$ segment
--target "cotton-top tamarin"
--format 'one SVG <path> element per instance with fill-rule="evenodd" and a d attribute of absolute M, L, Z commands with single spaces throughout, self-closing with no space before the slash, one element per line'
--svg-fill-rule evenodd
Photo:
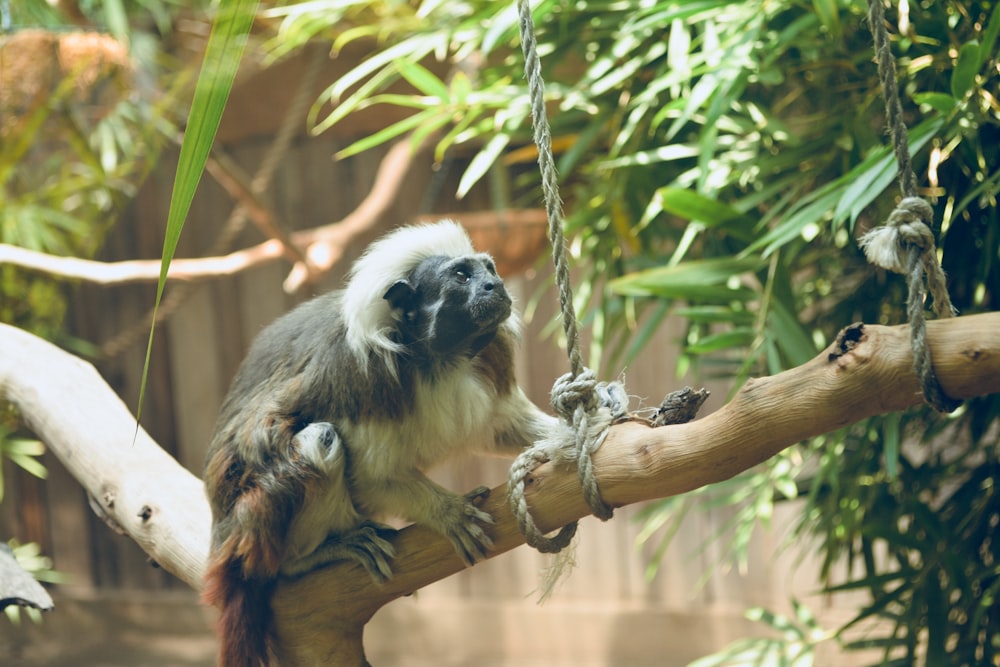
<path fill-rule="evenodd" d="M 493 521 L 466 496 L 447 490 L 428 479 L 422 471 L 462 452 L 489 450 L 514 454 L 538 440 L 559 441 L 562 424 L 529 401 L 515 382 L 513 354 L 519 328 L 508 294 L 489 255 L 476 252 L 460 224 L 449 222 L 402 228 L 376 241 L 354 266 L 345 288 L 307 301 L 263 330 L 252 346 L 225 399 L 208 454 L 205 480 L 213 514 L 211 555 L 204 598 L 221 608 L 222 667 L 254 667 L 267 664 L 270 598 L 278 576 L 299 574 L 336 559 L 354 559 L 376 579 L 388 577 L 392 548 L 381 528 L 369 520 L 387 514 L 428 526 L 447 537 L 467 564 L 483 556 L 492 543 L 482 527 Z"/>

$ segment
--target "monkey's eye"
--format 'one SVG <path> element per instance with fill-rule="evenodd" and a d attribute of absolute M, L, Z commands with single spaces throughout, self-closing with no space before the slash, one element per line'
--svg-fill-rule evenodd
<path fill-rule="evenodd" d="M 469 272 L 464 269 L 458 268 L 460 269 L 455 269 L 454 274 L 457 280 L 461 284 L 467 284 L 470 280 L 470 276 Z"/>

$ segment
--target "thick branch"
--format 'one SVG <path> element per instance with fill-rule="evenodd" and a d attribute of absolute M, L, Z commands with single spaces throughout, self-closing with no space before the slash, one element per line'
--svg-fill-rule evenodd
<path fill-rule="evenodd" d="M 0 396 L 16 405 L 31 430 L 47 445 L 105 512 L 106 517 L 118 523 L 158 564 L 197 590 L 200 584 L 209 546 L 210 512 L 202 483 L 158 446 L 142 428 L 137 431 L 135 416 L 103 380 L 92 365 L 31 334 L 5 324 L 0 324 Z"/>
<path fill-rule="evenodd" d="M 734 476 L 800 440 L 882 413 L 903 409 L 922 402 L 912 363 L 907 327 L 851 325 L 833 346 L 805 365 L 772 377 L 751 380 L 724 408 L 692 423 L 653 429 L 634 423 L 615 426 L 593 460 L 604 499 L 614 506 L 673 495 Z M 45 342 L 9 326 L 0 326 L 0 392 L 18 405 L 33 429 L 107 510 L 160 564 L 197 588 L 207 549 L 209 513 L 200 484 L 140 431 L 135 447 L 131 445 L 134 420 L 120 400 L 113 396 L 91 367 Z M 360 664 L 363 658 L 361 639 L 364 624 L 382 605 L 463 569 L 449 542 L 423 527 L 410 527 L 398 535 L 394 578 L 382 587 L 375 586 L 361 570 L 348 564 L 335 565 L 279 586 L 273 602 L 283 665 Z M 961 399 L 1000 391 L 1000 312 L 928 322 L 929 339 L 939 378 L 948 395 Z M 537 523 L 547 531 L 588 514 L 574 471 L 543 465 L 532 476 L 527 494 Z M 491 532 L 496 545 L 493 556 L 523 543 L 499 486 L 485 505 L 497 520 Z"/>

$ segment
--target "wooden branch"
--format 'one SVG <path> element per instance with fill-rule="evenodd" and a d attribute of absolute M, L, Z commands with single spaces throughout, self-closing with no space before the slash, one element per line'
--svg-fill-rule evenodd
<path fill-rule="evenodd" d="M 159 278 L 160 260 L 130 260 L 107 262 L 51 255 L 7 244 L 0 244 L 0 265 L 8 264 L 43 273 L 56 278 L 84 281 L 104 285 L 156 282 Z M 190 282 L 231 275 L 278 260 L 284 256 L 284 248 L 280 242 L 272 240 L 219 257 L 195 258 L 176 258 L 172 261 L 167 280 Z"/>
<path fill-rule="evenodd" d="M 777 375 L 749 381 L 731 402 L 716 412 L 691 423 L 654 429 L 635 423 L 615 426 L 593 460 L 603 498 L 614 506 L 673 495 L 732 477 L 799 441 L 878 414 L 899 410 L 923 402 L 914 372 L 907 327 L 852 325 L 822 354 L 802 366 Z M 0 393 L 16 404 L 32 428 L 121 526 L 166 569 L 198 588 L 208 545 L 209 512 L 200 483 L 140 431 L 134 447 L 131 443 L 135 420 L 89 365 L 45 342 L 10 326 L 0 324 Z M 394 578 L 378 587 L 356 566 L 340 563 L 279 586 L 273 601 L 279 650 L 283 665 L 363 665 L 362 628 L 376 611 L 389 602 L 464 568 L 448 541 L 427 529 L 416 525 L 399 532 Z M 928 336 L 939 379 L 948 395 L 961 400 L 1000 391 L 1000 312 L 928 322 Z M 538 468 L 529 480 L 528 499 L 538 525 L 548 531 L 589 514 L 574 471 L 546 464 Z M 497 487 L 484 506 L 497 520 L 490 532 L 496 544 L 490 558 L 524 543 L 504 500 L 505 488 Z"/>
<path fill-rule="evenodd" d="M 54 278 L 83 281 L 103 285 L 115 285 L 158 281 L 160 271 L 160 260 L 130 260 L 107 262 L 52 255 L 8 244 L 0 244 L 0 265 L 6 264 L 46 274 Z M 311 261 L 320 263 L 313 265 L 313 277 L 322 275 L 330 270 L 352 244 L 360 244 L 380 231 L 380 219 L 369 209 L 360 213 L 356 211 L 342 221 L 289 234 L 291 243 L 297 247 L 305 247 Z M 229 276 L 288 257 L 287 246 L 279 240 L 271 240 L 221 256 L 198 258 L 174 258 L 168 273 L 168 281 L 194 282 Z M 469 220 L 470 233 L 475 233 L 491 222 L 544 223 L 544 209 L 507 209 L 498 211 L 461 213 L 449 215 L 459 221 Z M 286 291 L 300 288 L 309 274 L 304 268 L 293 268 L 285 284 Z M 520 260 L 509 264 L 517 271 L 525 268 Z M 441 219 L 423 215 L 419 220 Z M 544 242 L 544 226 L 540 237 Z M 526 251 L 533 248 L 525 246 Z"/>
<path fill-rule="evenodd" d="M 31 334 L 6 324 L 0 326 L 0 396 L 16 405 L 27 425 L 101 506 L 108 517 L 118 523 L 160 566 L 197 590 L 200 586 L 209 546 L 210 512 L 202 483 L 155 443 L 143 429 L 137 429 L 135 417 L 92 365 Z"/>
<path fill-rule="evenodd" d="M 380 224 L 394 202 L 401 187 L 412 167 L 414 157 L 431 144 L 437 134 L 430 134 L 417 145 L 409 135 L 393 144 L 380 163 L 372 188 L 356 209 L 339 222 L 314 229 L 315 239 L 307 243 L 305 254 L 308 264 L 301 262 L 295 264 L 283 284 L 284 291 L 290 294 L 298 291 L 312 278 L 326 273 L 341 259 L 352 241 L 363 241 L 375 236 L 381 228 Z"/>
<path fill-rule="evenodd" d="M 245 213 L 265 237 L 279 241 L 282 245 L 285 257 L 294 262 L 305 261 L 305 257 L 290 235 L 279 222 L 271 206 L 267 204 L 254 192 L 249 179 L 242 171 L 226 154 L 219 150 L 213 150 L 209 155 L 205 168 Z"/>
<path fill-rule="evenodd" d="M 168 273 L 168 281 L 194 281 L 231 275 L 289 256 L 295 263 L 284 283 L 285 292 L 292 293 L 329 272 L 352 244 L 365 242 L 382 230 L 383 217 L 389 211 L 413 165 L 413 158 L 433 142 L 432 134 L 416 146 L 409 136 L 394 144 L 381 161 L 372 188 L 358 207 L 342 220 L 315 228 L 287 234 L 282 232 L 270 212 L 242 184 L 231 167 L 227 169 L 217 156 L 209 162 L 208 168 L 224 187 L 245 209 L 258 226 L 276 237 L 257 245 L 222 256 L 201 258 L 174 258 Z M 106 262 L 50 255 L 7 244 L 0 244 L 0 265 L 8 264 L 43 273 L 57 278 L 83 280 L 103 285 L 158 281 L 160 272 L 160 260 L 134 260 Z"/>

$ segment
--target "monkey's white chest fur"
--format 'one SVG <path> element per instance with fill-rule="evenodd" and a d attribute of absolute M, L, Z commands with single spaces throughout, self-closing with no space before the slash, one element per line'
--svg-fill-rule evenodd
<path fill-rule="evenodd" d="M 495 416 L 502 401 L 497 394 L 467 362 L 431 383 L 421 379 L 417 382 L 412 398 L 412 408 L 404 419 L 396 420 L 364 420 L 360 423 L 343 425 L 342 430 L 353 460 L 361 465 L 351 465 L 356 470 L 363 470 L 376 481 L 386 481 L 416 469 L 427 469 L 457 453 L 487 448 L 494 443 Z"/>

